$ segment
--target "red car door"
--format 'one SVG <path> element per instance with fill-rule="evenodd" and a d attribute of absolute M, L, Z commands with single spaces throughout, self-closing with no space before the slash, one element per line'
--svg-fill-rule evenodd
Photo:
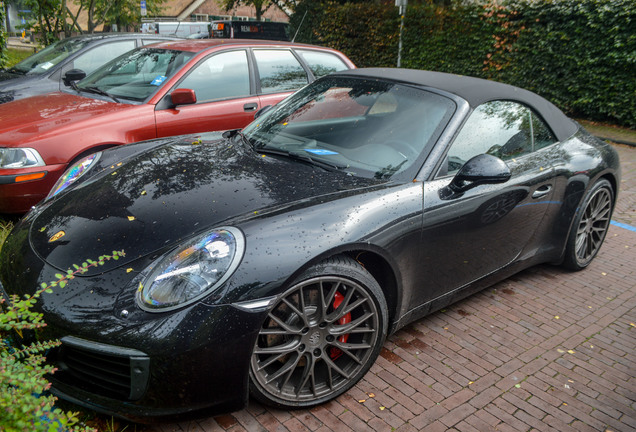
<path fill-rule="evenodd" d="M 214 54 L 197 63 L 171 91 L 177 89 L 193 89 L 196 96 L 196 103 L 163 109 L 156 109 L 155 114 L 158 137 L 201 132 L 242 128 L 253 120 L 254 114 L 260 107 L 259 99 L 251 87 L 247 51 L 241 49 Z"/>

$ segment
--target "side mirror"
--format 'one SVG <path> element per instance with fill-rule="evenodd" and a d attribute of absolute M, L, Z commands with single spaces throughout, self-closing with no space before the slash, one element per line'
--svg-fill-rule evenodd
<path fill-rule="evenodd" d="M 269 111 L 273 106 L 271 105 L 267 105 L 263 107 L 254 114 L 254 119 L 256 119 L 261 116 L 265 113 Z"/>
<path fill-rule="evenodd" d="M 63 78 L 63 82 L 66 87 L 71 86 L 71 82 L 79 81 L 86 77 L 86 73 L 82 70 L 78 69 L 71 69 L 64 74 Z"/>
<path fill-rule="evenodd" d="M 173 106 L 193 104 L 197 102 L 195 91 L 191 89 L 176 89 L 170 94 Z"/>
<path fill-rule="evenodd" d="M 480 154 L 467 161 L 457 173 L 448 186 L 440 191 L 441 198 L 448 198 L 454 195 L 462 193 L 480 185 L 487 184 L 495 184 L 507 182 L 511 177 L 510 169 L 504 161 L 494 156 L 486 154 Z"/>

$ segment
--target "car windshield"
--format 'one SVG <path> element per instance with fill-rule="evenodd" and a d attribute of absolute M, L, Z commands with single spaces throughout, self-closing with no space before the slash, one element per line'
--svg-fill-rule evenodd
<path fill-rule="evenodd" d="M 95 91 L 105 92 L 119 99 L 125 99 L 140 102 L 145 100 L 156 92 L 166 80 L 182 67 L 195 54 L 191 52 L 144 47 L 132 51 L 117 58 L 98 69 L 77 84 L 79 90 Z"/>
<path fill-rule="evenodd" d="M 248 126 L 242 133 L 258 151 L 288 155 L 344 170 L 351 174 L 370 178 L 387 179 L 399 173 L 415 175 L 432 143 L 436 140 L 454 111 L 455 105 L 452 100 L 423 89 L 391 82 L 357 78 L 330 76 L 317 81 L 291 96 Z"/>
<path fill-rule="evenodd" d="M 91 41 L 87 39 L 66 39 L 54 43 L 13 66 L 9 71 L 25 75 L 41 75 L 51 68 L 65 59 L 72 54 L 78 51 Z"/>

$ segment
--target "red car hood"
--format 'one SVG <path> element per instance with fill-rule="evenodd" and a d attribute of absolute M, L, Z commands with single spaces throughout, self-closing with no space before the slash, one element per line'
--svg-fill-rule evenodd
<path fill-rule="evenodd" d="M 20 146 L 34 139 L 40 139 L 60 132 L 62 128 L 76 127 L 83 122 L 94 117 L 116 112 L 121 110 L 130 109 L 132 105 L 117 103 L 59 92 L 22 99 L 8 103 L 0 104 L 0 146 Z"/>

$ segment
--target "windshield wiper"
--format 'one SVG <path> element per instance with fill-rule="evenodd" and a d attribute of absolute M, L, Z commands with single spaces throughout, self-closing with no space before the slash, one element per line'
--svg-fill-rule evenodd
<path fill-rule="evenodd" d="M 12 73 L 12 74 L 21 75 L 26 75 L 27 73 L 27 71 L 20 70 L 15 68 L 10 68 L 8 69 L 2 69 L 3 72 Z"/>
<path fill-rule="evenodd" d="M 83 90 L 92 93 L 97 94 L 111 98 L 111 99 L 117 103 L 121 103 L 119 99 L 107 92 L 97 87 L 93 86 L 89 86 L 80 88 L 76 86 L 74 82 L 71 82 L 72 87 L 79 92 L 79 91 Z"/>
<path fill-rule="evenodd" d="M 248 138 L 243 134 L 241 129 L 236 129 L 225 131 L 222 135 L 224 138 L 229 139 L 236 137 L 240 138 L 243 144 L 249 148 L 250 150 L 255 151 L 257 146 L 254 145 L 255 141 Z"/>
<path fill-rule="evenodd" d="M 288 151 L 264 146 L 262 146 L 257 149 L 258 152 L 267 154 L 271 154 L 288 157 L 292 159 L 298 160 L 309 163 L 316 166 L 329 170 L 336 170 L 340 171 L 349 167 L 337 164 L 314 158 L 307 154 L 299 152 Z"/>

